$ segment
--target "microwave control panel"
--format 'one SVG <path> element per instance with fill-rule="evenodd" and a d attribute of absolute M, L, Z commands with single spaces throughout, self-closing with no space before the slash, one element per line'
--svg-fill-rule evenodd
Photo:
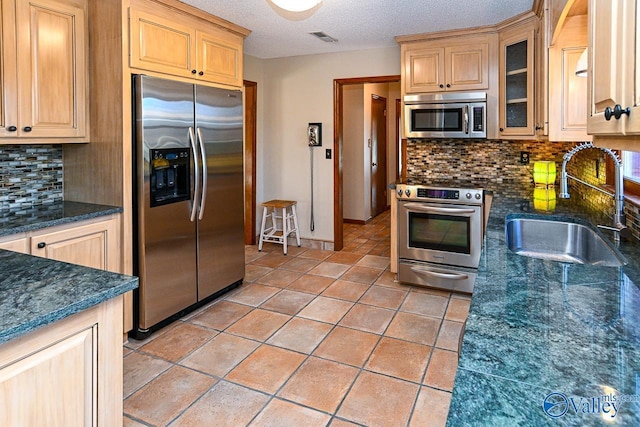
<path fill-rule="evenodd" d="M 484 130 L 484 108 L 479 106 L 475 106 L 477 107 L 473 107 L 473 131 L 476 132 L 483 132 Z"/>

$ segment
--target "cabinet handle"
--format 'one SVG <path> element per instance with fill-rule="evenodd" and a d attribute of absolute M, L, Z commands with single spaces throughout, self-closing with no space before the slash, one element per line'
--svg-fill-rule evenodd
<path fill-rule="evenodd" d="M 203 76 L 204 74 L 203 70 L 202 72 L 201 70 L 198 74 L 198 75 Z"/>
<path fill-rule="evenodd" d="M 449 88 L 451 87 L 451 84 L 447 84 L 446 87 Z"/>
<path fill-rule="evenodd" d="M 535 128 L 536 131 L 539 130 L 543 129 L 543 127 L 539 125 L 536 125 Z"/>
<path fill-rule="evenodd" d="M 439 85 L 440 88 L 444 88 L 444 85 L 442 84 Z"/>
<path fill-rule="evenodd" d="M 198 71 L 194 69 L 192 70 L 191 71 L 192 74 L 196 74 L 197 72 Z"/>
<path fill-rule="evenodd" d="M 45 248 L 46 244 L 45 242 L 40 242 L 37 244 L 37 248 L 40 249 L 41 249 Z"/>
<path fill-rule="evenodd" d="M 17 127 L 15 126 L 10 126 L 6 129 L 10 132 L 14 132 L 17 131 Z"/>
<path fill-rule="evenodd" d="M 25 126 L 23 129 L 24 132 L 30 132 L 32 131 L 32 127 L 28 126 Z"/>
<path fill-rule="evenodd" d="M 499 131 L 502 132 L 505 130 L 503 128 L 499 128 Z"/>
<path fill-rule="evenodd" d="M 612 116 L 616 118 L 616 120 L 619 120 L 623 114 L 630 115 L 630 108 L 628 107 L 624 109 L 618 104 L 615 104 L 613 111 L 610 107 L 606 107 L 605 111 L 604 112 L 605 119 L 609 122 L 612 117 Z"/>

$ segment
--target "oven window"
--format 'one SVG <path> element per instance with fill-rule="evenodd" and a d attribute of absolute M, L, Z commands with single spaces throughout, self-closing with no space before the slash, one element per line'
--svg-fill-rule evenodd
<path fill-rule="evenodd" d="M 471 218 L 467 217 L 433 214 L 409 212 L 409 247 L 434 250 L 457 253 L 470 254 L 471 250 L 470 243 L 470 226 Z"/>
<path fill-rule="evenodd" d="M 463 122 L 462 117 L 462 108 L 435 108 L 431 109 L 419 109 L 411 110 L 412 119 L 411 122 L 412 131 L 462 131 Z"/>

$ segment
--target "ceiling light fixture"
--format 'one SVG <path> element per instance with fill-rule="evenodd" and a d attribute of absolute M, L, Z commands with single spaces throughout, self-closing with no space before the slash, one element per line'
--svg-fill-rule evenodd
<path fill-rule="evenodd" d="M 282 9 L 292 12 L 303 12 L 311 9 L 318 5 L 323 0 L 271 0 L 271 2 Z"/>

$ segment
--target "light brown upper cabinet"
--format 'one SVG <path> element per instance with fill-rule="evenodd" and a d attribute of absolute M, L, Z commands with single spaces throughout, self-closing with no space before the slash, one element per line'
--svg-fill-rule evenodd
<path fill-rule="evenodd" d="M 589 94 L 587 130 L 590 135 L 607 136 L 636 135 L 640 133 L 640 70 L 637 64 L 640 54 L 638 27 L 638 10 L 636 0 L 614 0 L 606 1 L 590 0 L 589 5 Z"/>
<path fill-rule="evenodd" d="M 130 67 L 138 69 L 147 70 L 176 76 L 238 87 L 242 86 L 243 72 L 242 67 L 243 37 L 228 31 L 210 25 L 205 27 L 199 20 L 181 14 L 172 16 L 168 9 L 161 17 L 159 11 L 151 12 L 131 7 L 130 12 Z M 156 5 L 157 10 L 162 6 Z"/>
<path fill-rule="evenodd" d="M 24 143 L 43 142 L 47 143 L 86 142 L 89 132 L 88 95 L 88 53 L 86 11 L 86 4 L 84 0 L 57 1 L 53 0 L 3 0 L 1 7 L 1 30 L 2 68 L 0 89 L 2 94 L 0 125 L 0 143 Z"/>
<path fill-rule="evenodd" d="M 587 32 L 588 20 L 587 15 L 578 15 L 566 18 L 553 46 L 549 50 L 549 116 L 549 139 L 553 141 L 584 141 L 593 139 L 587 133 L 587 87 L 587 77 L 576 76 L 577 64 L 587 45 Z"/>
<path fill-rule="evenodd" d="M 536 19 L 530 19 L 524 22 L 509 27 L 500 32 L 499 56 L 500 82 L 499 129 L 501 137 L 509 137 L 518 136 L 533 137 L 536 132 L 534 96 L 534 65 L 535 49 L 534 45 L 536 26 Z"/>
<path fill-rule="evenodd" d="M 404 93 L 417 93 L 451 91 L 485 90 L 489 88 L 489 63 L 490 37 L 486 35 L 480 35 L 473 37 L 460 37 L 411 43 L 403 43 L 401 48 L 404 69 L 402 74 L 403 80 Z"/>

